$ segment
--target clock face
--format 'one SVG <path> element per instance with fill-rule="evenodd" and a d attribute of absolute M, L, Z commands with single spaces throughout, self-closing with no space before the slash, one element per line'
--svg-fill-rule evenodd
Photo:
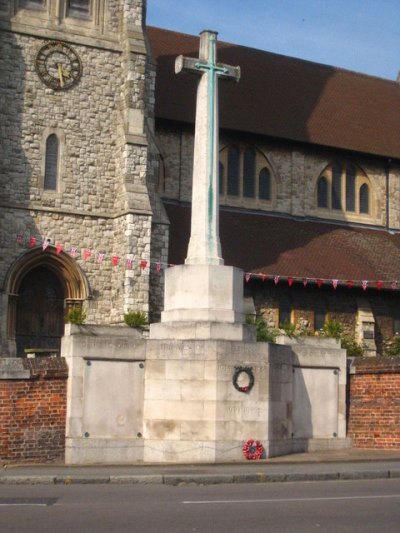
<path fill-rule="evenodd" d="M 60 91 L 69 89 L 75 85 L 80 79 L 82 72 L 82 67 L 80 59 L 74 49 L 65 43 L 56 41 L 51 41 L 40 48 L 36 56 L 35 64 L 37 73 L 41 80 L 49 87 L 55 90 Z"/>

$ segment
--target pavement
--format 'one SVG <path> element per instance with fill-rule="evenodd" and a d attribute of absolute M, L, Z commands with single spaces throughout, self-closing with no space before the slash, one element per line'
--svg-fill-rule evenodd
<path fill-rule="evenodd" d="M 345 449 L 319 452 L 311 452 L 270 458 L 266 460 L 213 464 L 150 464 L 73 466 L 61 464 L 7 464 L 0 467 L 0 484 L 147 484 L 164 484 L 168 485 L 238 483 L 254 483 L 364 479 L 381 479 L 400 478 L 400 450 Z"/>

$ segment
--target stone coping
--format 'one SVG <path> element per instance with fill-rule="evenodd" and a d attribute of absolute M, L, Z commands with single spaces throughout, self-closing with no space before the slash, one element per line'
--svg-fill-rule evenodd
<path fill-rule="evenodd" d="M 18 357 L 12 358 L 0 358 L 0 380 L 17 380 L 50 379 L 66 379 L 68 376 L 68 367 L 66 361 L 63 357 L 56 357 L 40 356 L 42 357 L 30 358 L 22 358 Z"/>

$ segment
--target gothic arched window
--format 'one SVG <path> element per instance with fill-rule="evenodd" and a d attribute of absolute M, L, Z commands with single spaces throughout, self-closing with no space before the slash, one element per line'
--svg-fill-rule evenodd
<path fill-rule="evenodd" d="M 346 211 L 355 211 L 355 191 L 356 173 L 356 169 L 354 165 L 348 164 L 346 168 Z"/>
<path fill-rule="evenodd" d="M 332 209 L 341 209 L 342 204 L 341 200 L 342 182 L 342 168 L 340 164 L 335 161 L 332 165 Z"/>
<path fill-rule="evenodd" d="M 259 177 L 259 187 L 258 194 L 259 198 L 263 200 L 267 200 L 267 201 L 271 199 L 271 177 L 268 168 L 264 167 L 260 172 Z"/>
<path fill-rule="evenodd" d="M 255 150 L 252 148 L 246 148 L 244 153 L 243 162 L 243 197 L 254 198 L 255 194 Z"/>
<path fill-rule="evenodd" d="M 228 153 L 228 164 L 227 187 L 227 194 L 233 196 L 239 196 L 239 151 L 235 146 L 230 146 Z"/>
<path fill-rule="evenodd" d="M 352 163 L 344 161 L 334 161 L 325 168 L 317 181 L 316 190 L 316 204 L 318 208 L 341 211 L 345 214 L 370 214 L 370 184 L 367 176 L 362 169 Z"/>
<path fill-rule="evenodd" d="M 219 194 L 224 194 L 224 166 L 220 161 L 219 164 Z"/>
<path fill-rule="evenodd" d="M 365 183 L 360 187 L 359 194 L 359 199 L 360 213 L 367 214 L 369 213 L 369 189 L 368 185 Z"/>
<path fill-rule="evenodd" d="M 243 143 L 239 143 L 235 145 L 228 145 L 221 149 L 220 153 L 219 170 L 219 184 L 220 202 L 223 204 L 231 204 L 237 206 L 241 205 L 247 208 L 259 208 L 263 209 L 270 208 L 267 204 L 274 200 L 276 192 L 276 183 L 274 174 L 267 158 L 260 149 L 253 145 Z"/>
<path fill-rule="evenodd" d="M 59 146 L 59 142 L 57 136 L 54 134 L 50 134 L 46 141 L 45 165 L 44 186 L 44 190 L 57 190 L 58 172 Z"/>
<path fill-rule="evenodd" d="M 318 207 L 325 208 L 329 207 L 328 206 L 328 182 L 326 177 L 325 176 L 321 176 L 318 181 L 317 189 L 317 203 Z"/>

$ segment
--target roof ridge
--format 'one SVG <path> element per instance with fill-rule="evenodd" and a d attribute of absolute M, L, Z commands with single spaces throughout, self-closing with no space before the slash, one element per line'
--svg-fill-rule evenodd
<path fill-rule="evenodd" d="M 384 78 L 379 76 L 357 71 L 334 65 L 331 65 L 327 63 L 323 63 L 281 53 L 263 49 L 252 46 L 248 46 L 227 41 L 219 40 L 218 43 L 224 46 L 231 46 L 237 48 L 242 48 L 248 50 L 252 50 L 261 53 L 297 61 L 303 63 L 308 63 L 308 64 L 323 68 L 363 77 L 370 78 L 386 83 L 390 83 L 394 84 L 400 88 L 400 83 L 395 79 Z M 199 39 L 199 35 L 195 35 L 180 31 L 148 25 L 146 28 L 167 32 L 171 34 L 179 35 L 196 39 Z"/>

